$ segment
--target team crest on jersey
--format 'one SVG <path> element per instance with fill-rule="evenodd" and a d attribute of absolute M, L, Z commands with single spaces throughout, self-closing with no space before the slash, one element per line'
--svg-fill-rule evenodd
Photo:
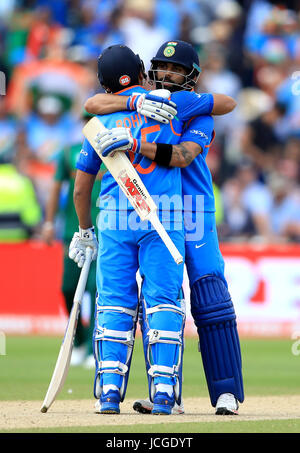
<path fill-rule="evenodd" d="M 173 45 L 169 45 L 164 49 L 163 53 L 165 57 L 170 57 L 174 55 L 175 51 L 175 49 Z"/>
<path fill-rule="evenodd" d="M 120 85 L 125 86 L 126 86 L 130 83 L 131 79 L 129 75 L 124 75 L 120 77 L 119 80 Z"/>

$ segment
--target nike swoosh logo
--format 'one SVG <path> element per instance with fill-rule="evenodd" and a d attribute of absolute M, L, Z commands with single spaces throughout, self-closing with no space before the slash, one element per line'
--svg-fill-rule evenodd
<path fill-rule="evenodd" d="M 195 246 L 196 250 L 197 249 L 205 245 L 207 243 L 202 243 L 204 244 L 196 245 Z"/>

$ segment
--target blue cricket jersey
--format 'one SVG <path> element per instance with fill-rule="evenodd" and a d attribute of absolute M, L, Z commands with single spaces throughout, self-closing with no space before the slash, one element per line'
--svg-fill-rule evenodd
<path fill-rule="evenodd" d="M 182 191 L 184 199 L 184 206 L 185 210 L 194 212 L 198 211 L 215 212 L 215 205 L 211 173 L 206 162 L 206 158 L 209 148 L 214 137 L 214 119 L 209 115 L 204 115 L 193 119 L 187 123 L 181 138 L 181 142 L 190 141 L 198 143 L 202 148 L 203 152 L 196 157 L 189 166 L 181 170 L 182 180 Z M 204 196 L 204 205 L 203 202 L 203 198 L 201 201 L 201 196 Z"/>
<path fill-rule="evenodd" d="M 193 92 L 182 91 L 171 94 L 171 100 L 177 104 L 177 117 L 169 124 L 162 124 L 139 114 L 135 111 L 124 111 L 98 116 L 102 123 L 109 129 L 122 126 L 130 128 L 134 138 L 150 142 L 177 144 L 182 140 L 181 135 L 185 122 L 196 115 L 207 114 L 211 113 L 213 106 L 213 96 L 209 94 L 200 95 Z M 166 200 L 172 200 L 178 196 L 178 205 L 172 203 L 172 210 L 182 210 L 181 198 L 182 190 L 180 169 L 175 167 L 171 168 L 161 167 L 151 160 L 139 154 L 127 153 L 149 192 L 157 203 L 159 210 L 170 210 L 170 203 L 161 203 L 159 198 L 163 194 Z M 106 172 L 103 177 L 101 185 L 100 209 L 125 210 L 132 210 L 133 208 L 110 173 Z M 81 170 L 91 174 L 97 174 L 100 168 L 101 160 L 87 140 L 85 140 L 76 167 Z M 117 94 L 129 96 L 133 93 L 144 93 L 148 91 L 139 85 L 123 90 Z"/>

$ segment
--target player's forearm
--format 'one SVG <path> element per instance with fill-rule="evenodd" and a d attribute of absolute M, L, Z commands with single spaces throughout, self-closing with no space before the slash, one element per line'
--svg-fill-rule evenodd
<path fill-rule="evenodd" d="M 176 145 L 173 145 L 172 150 L 172 155 L 170 163 L 170 167 L 177 167 L 184 168 L 191 164 L 191 163 L 202 151 L 201 146 L 193 142 L 183 142 Z"/>
<path fill-rule="evenodd" d="M 73 195 L 74 204 L 78 219 L 79 225 L 82 229 L 86 229 L 92 227 L 91 208 L 91 195 L 94 182 L 96 176 L 82 172 L 78 170 L 76 176 Z"/>
<path fill-rule="evenodd" d="M 169 165 L 171 167 L 177 167 L 184 168 L 188 166 L 202 151 L 201 147 L 197 144 L 193 142 L 184 142 L 176 145 L 172 145 L 172 152 L 171 159 Z M 141 148 L 140 153 L 144 156 L 152 160 L 155 160 L 157 153 L 157 146 L 155 143 L 141 142 Z"/>
<path fill-rule="evenodd" d="M 111 94 L 103 93 L 98 93 L 90 98 L 86 101 L 84 107 L 87 112 L 91 114 L 98 114 L 102 115 L 120 111 L 127 110 L 127 104 L 128 96 L 120 96 Z"/>
<path fill-rule="evenodd" d="M 215 94 L 213 95 L 214 99 L 214 106 L 212 112 L 213 115 L 223 115 L 229 113 L 234 110 L 237 104 L 235 100 L 231 97 L 223 94 Z"/>
<path fill-rule="evenodd" d="M 92 227 L 91 210 L 91 197 L 90 195 L 80 191 L 74 191 L 74 204 L 78 219 L 79 226 L 83 229 L 86 229 Z"/>
<path fill-rule="evenodd" d="M 79 226 L 83 229 L 86 229 L 92 227 L 91 210 L 91 197 L 84 194 L 80 192 L 74 192 L 74 201 L 75 209 L 77 214 Z"/>
<path fill-rule="evenodd" d="M 150 143 L 142 141 L 141 140 L 141 145 L 140 154 L 150 159 L 150 160 L 154 160 L 155 158 L 156 153 L 157 149 L 157 145 L 154 143 Z"/>

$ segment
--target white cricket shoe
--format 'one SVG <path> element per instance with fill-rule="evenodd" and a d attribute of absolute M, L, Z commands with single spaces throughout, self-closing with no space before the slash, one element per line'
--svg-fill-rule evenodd
<path fill-rule="evenodd" d="M 100 411 L 101 407 L 100 402 L 101 401 L 97 400 L 94 405 L 95 411 L 95 413 L 99 414 L 101 413 Z"/>
<path fill-rule="evenodd" d="M 74 347 L 72 353 L 70 364 L 72 366 L 78 366 L 83 364 L 86 354 L 86 350 L 85 346 L 81 346 L 77 347 Z"/>
<path fill-rule="evenodd" d="M 217 401 L 215 414 L 218 415 L 238 415 L 238 409 L 239 407 L 238 402 L 234 395 L 230 393 L 223 393 L 225 394 L 221 394 Z"/>
<path fill-rule="evenodd" d="M 151 402 L 148 397 L 147 399 L 136 400 L 133 405 L 133 409 L 137 412 L 144 414 L 151 414 L 154 404 Z M 184 408 L 183 401 L 180 406 L 175 402 L 175 404 L 172 410 L 171 414 L 174 415 L 179 415 L 184 414 Z"/>

